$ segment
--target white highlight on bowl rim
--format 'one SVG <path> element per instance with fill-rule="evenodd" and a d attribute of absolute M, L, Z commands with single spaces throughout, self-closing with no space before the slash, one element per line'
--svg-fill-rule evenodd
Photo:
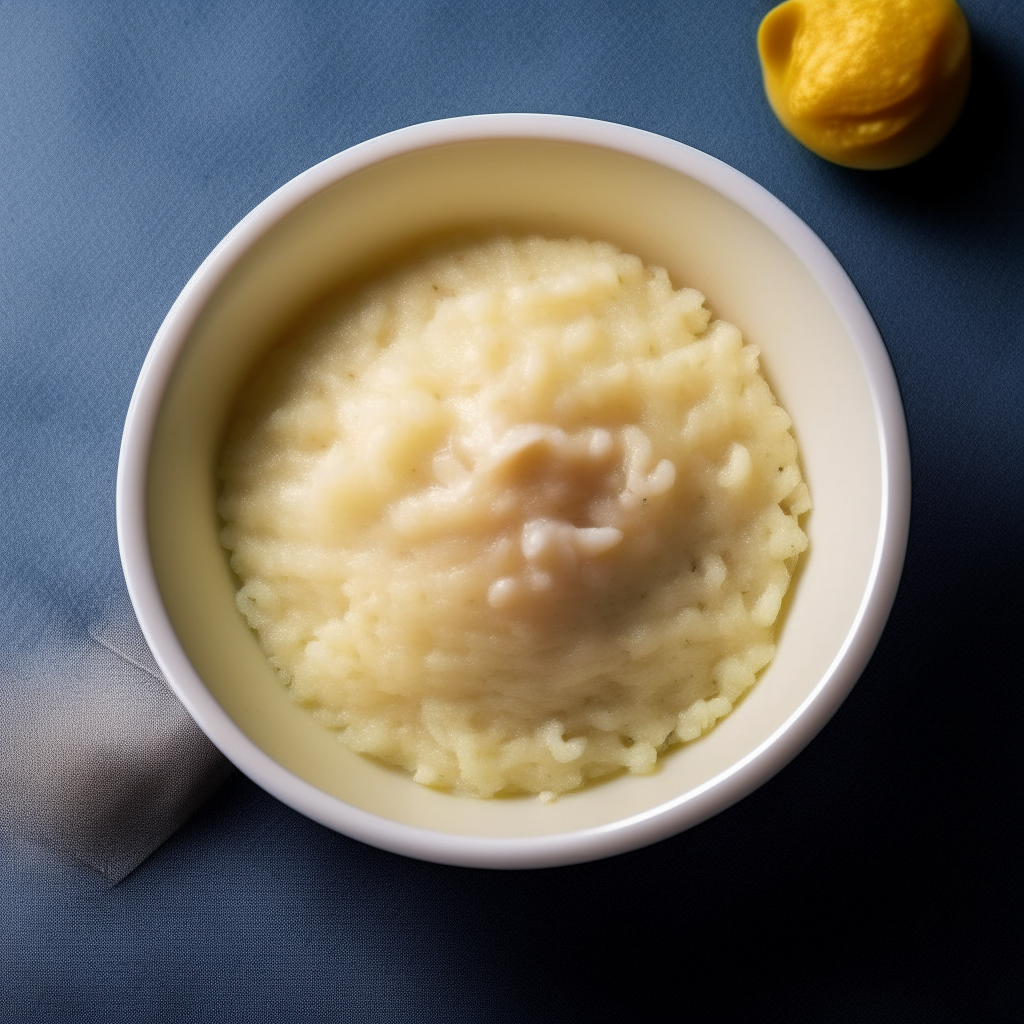
<path fill-rule="evenodd" d="M 321 824 L 382 849 L 434 862 L 488 868 L 534 868 L 579 863 L 636 849 L 685 830 L 742 799 L 781 769 L 820 731 L 855 684 L 877 645 L 895 597 L 906 551 L 910 509 L 910 461 L 905 416 L 893 368 L 877 328 L 852 282 L 830 251 L 802 220 L 760 185 L 720 160 L 666 137 L 614 123 L 553 114 L 483 114 L 418 124 L 366 141 L 329 158 L 292 179 L 257 206 L 210 253 L 174 302 L 155 338 L 143 366 L 127 413 L 118 466 L 116 506 L 119 549 L 128 590 L 143 632 L 168 683 L 204 732 L 239 769 L 272 795 Z M 846 637 L 830 666 L 796 711 L 765 741 L 708 782 L 658 806 L 616 822 L 562 834 L 511 838 L 476 837 L 432 831 L 392 821 L 345 803 L 286 770 L 251 741 L 218 704 L 195 671 L 177 637 L 162 602 L 150 555 L 147 527 L 146 490 L 148 459 L 159 409 L 177 359 L 199 315 L 228 273 L 259 238 L 305 201 L 341 179 L 380 162 L 413 151 L 448 144 L 498 139 L 532 139 L 585 144 L 633 155 L 679 172 L 723 195 L 769 228 L 796 256 L 828 297 L 852 340 L 867 378 L 880 440 L 883 475 L 880 530 L 867 587 Z"/>

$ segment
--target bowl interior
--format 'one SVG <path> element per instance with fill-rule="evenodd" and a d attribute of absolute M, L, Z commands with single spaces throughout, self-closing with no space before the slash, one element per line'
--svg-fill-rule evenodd
<path fill-rule="evenodd" d="M 154 434 L 148 477 L 148 528 L 155 573 L 171 622 L 193 666 L 219 704 L 254 743 L 282 766 L 331 796 L 393 821 L 454 834 L 497 837 L 548 835 L 622 821 L 704 786 L 755 751 L 808 701 L 845 643 L 870 581 L 884 513 L 883 452 L 869 383 L 845 324 L 809 270 L 773 232 L 740 206 L 685 174 L 631 155 L 588 145 L 541 140 L 505 139 L 452 144 L 405 153 L 338 180 L 277 222 L 230 270 L 193 326 L 166 391 Z M 229 406 L 254 363 L 285 327 L 319 298 L 435 233 L 499 229 L 607 240 L 669 271 L 674 283 L 701 289 L 714 315 L 738 324 L 746 340 L 760 346 L 764 371 L 793 422 L 815 508 L 805 522 L 811 541 L 784 619 L 776 658 L 751 692 L 709 735 L 664 757 L 654 775 L 616 777 L 545 806 L 535 799 L 471 800 L 421 788 L 404 775 L 349 752 L 334 736 L 290 700 L 234 605 L 235 582 L 218 539 L 216 463 Z"/>

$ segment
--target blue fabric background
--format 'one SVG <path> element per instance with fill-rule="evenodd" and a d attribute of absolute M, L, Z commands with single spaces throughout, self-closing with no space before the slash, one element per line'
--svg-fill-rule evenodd
<path fill-rule="evenodd" d="M 112 501 L 120 432 L 135 378 L 162 316 L 203 257 L 246 212 L 296 173 L 355 142 L 421 120 L 486 111 L 552 111 L 612 120 L 665 134 L 726 160 L 774 192 L 818 232 L 854 279 L 887 341 L 906 402 L 914 464 L 913 523 L 904 580 L 885 636 L 862 681 L 827 728 L 793 764 L 755 794 L 711 821 L 652 848 L 597 864 L 528 873 L 490 873 L 423 864 L 380 852 L 313 825 L 236 776 L 177 834 L 120 885 L 7 850 L 0 864 L 0 1012 L 6 1020 L 611 1021 L 664 1004 L 671 1015 L 705 1020 L 816 1021 L 1016 1020 L 1020 1018 L 1021 616 L 1024 402 L 1024 9 L 1017 0 L 962 0 L 975 36 L 975 79 L 967 111 L 947 143 L 917 166 L 873 175 L 831 167 L 798 146 L 778 127 L 763 98 L 753 36 L 772 0 L 678 0 L 672 3 L 526 2 L 43 4 L 0 2 L 0 654 L 33 649 L 70 622 L 94 623 L 122 596 Z"/>

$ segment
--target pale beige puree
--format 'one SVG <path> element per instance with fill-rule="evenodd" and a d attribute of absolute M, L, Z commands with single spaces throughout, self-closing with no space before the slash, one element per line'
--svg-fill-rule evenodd
<path fill-rule="evenodd" d="M 623 768 L 643 774 L 670 745 L 695 739 L 729 711 L 773 657 L 776 619 L 806 538 L 797 517 L 811 507 L 789 421 L 758 369 L 758 353 L 731 324 L 711 320 L 701 293 L 674 289 L 666 273 L 604 243 L 500 237 L 422 258 L 338 303 L 275 350 L 243 396 L 223 454 L 222 538 L 241 583 L 237 603 L 296 700 L 314 710 L 351 748 L 411 771 L 420 783 L 485 796 L 526 791 L 548 797 Z"/>

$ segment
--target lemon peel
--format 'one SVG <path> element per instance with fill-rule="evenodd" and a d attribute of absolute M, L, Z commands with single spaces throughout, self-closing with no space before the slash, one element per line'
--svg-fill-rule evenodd
<path fill-rule="evenodd" d="M 964 16 L 955 0 L 787 0 L 764 16 L 757 39 L 767 97 L 782 125 L 809 149 L 826 159 L 845 166 L 867 169 L 884 169 L 905 165 L 925 155 L 948 133 L 961 111 L 969 87 L 971 63 L 970 33 Z"/>

